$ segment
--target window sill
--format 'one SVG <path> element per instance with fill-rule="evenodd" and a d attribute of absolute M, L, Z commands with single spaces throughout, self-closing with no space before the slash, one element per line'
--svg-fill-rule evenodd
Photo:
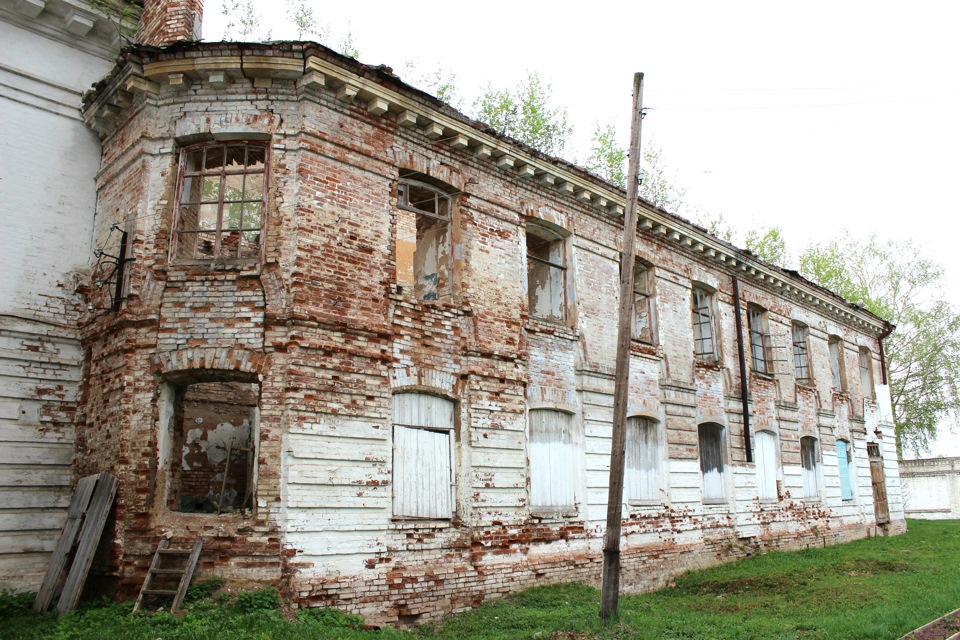
<path fill-rule="evenodd" d="M 659 501 L 637 500 L 628 500 L 627 504 L 630 508 L 638 510 L 663 510 L 667 505 Z"/>
<path fill-rule="evenodd" d="M 720 370 L 722 368 L 722 364 L 719 358 L 716 358 L 708 360 L 699 357 L 695 357 L 694 363 L 696 368 L 716 370 Z"/>
<path fill-rule="evenodd" d="M 531 507 L 529 511 L 530 517 L 538 519 L 557 520 L 562 520 L 574 518 L 578 516 L 578 509 L 574 506 L 557 506 L 555 507 Z"/>
<path fill-rule="evenodd" d="M 422 518 L 398 516 L 391 518 L 389 527 L 392 529 L 402 530 L 419 529 L 445 529 L 453 527 L 452 519 Z"/>
<path fill-rule="evenodd" d="M 185 280 L 195 276 L 210 276 L 227 272 L 241 276 L 261 276 L 263 263 L 256 261 L 254 262 L 232 263 L 194 262 L 188 263 L 180 262 L 168 265 L 165 270 L 169 281 Z"/>
<path fill-rule="evenodd" d="M 663 351 L 661 347 L 654 343 L 640 340 L 633 338 L 635 339 L 631 339 L 630 352 L 635 355 L 645 356 L 650 358 L 659 359 L 663 357 Z"/>
<path fill-rule="evenodd" d="M 579 333 L 577 329 L 564 324 L 549 320 L 531 317 L 527 319 L 526 328 L 529 332 L 550 335 L 574 341 L 579 339 Z"/>
<path fill-rule="evenodd" d="M 775 374 L 771 373 L 763 372 L 752 370 L 751 373 L 751 377 L 760 380 L 767 382 L 775 382 Z"/>
<path fill-rule="evenodd" d="M 702 504 L 706 507 L 729 507 L 729 502 L 727 498 L 716 498 L 714 499 L 703 499 Z"/>

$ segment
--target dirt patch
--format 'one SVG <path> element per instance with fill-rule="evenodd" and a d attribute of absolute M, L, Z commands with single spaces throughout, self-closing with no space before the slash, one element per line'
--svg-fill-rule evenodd
<path fill-rule="evenodd" d="M 905 562 L 893 560 L 881 560 L 866 559 L 855 561 L 848 561 L 836 565 L 836 572 L 851 576 L 868 576 L 886 573 L 905 573 L 913 571 L 914 567 L 910 564 Z"/>

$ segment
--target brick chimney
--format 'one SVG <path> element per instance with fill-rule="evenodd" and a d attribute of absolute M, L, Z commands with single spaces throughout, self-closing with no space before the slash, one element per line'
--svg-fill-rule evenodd
<path fill-rule="evenodd" d="M 195 41 L 201 38 L 201 22 L 203 10 L 203 0 L 144 0 L 142 17 L 137 33 L 137 42 L 144 45 L 165 46 L 181 41 Z"/>

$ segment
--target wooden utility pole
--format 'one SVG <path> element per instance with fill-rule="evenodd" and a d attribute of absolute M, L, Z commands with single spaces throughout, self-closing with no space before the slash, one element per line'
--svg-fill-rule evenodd
<path fill-rule="evenodd" d="M 629 364 L 634 291 L 635 238 L 637 231 L 637 209 L 642 108 L 643 73 L 636 73 L 634 77 L 633 102 L 627 183 L 627 195 L 621 259 L 619 313 L 615 376 L 615 382 L 606 531 L 604 538 L 601 607 L 600 614 L 602 619 L 611 621 L 617 614 L 620 580 L 620 544 L 622 521 L 622 503 L 624 475 L 626 409 L 629 384 Z"/>

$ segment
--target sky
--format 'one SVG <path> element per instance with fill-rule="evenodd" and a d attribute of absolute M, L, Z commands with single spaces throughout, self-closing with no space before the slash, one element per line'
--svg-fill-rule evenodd
<path fill-rule="evenodd" d="M 390 65 L 401 78 L 416 85 L 417 76 L 437 70 L 455 73 L 456 92 L 465 111 L 485 87 L 513 88 L 532 71 L 552 87 L 553 104 L 566 107 L 581 161 L 586 156 L 594 124 L 614 124 L 625 148 L 628 144 L 633 73 L 645 74 L 642 145 L 656 145 L 675 183 L 684 187 L 689 210 L 722 217 L 742 235 L 751 229 L 779 225 L 794 256 L 810 243 L 826 241 L 845 227 L 857 234 L 916 242 L 945 269 L 948 299 L 960 306 L 960 253 L 955 247 L 960 224 L 955 187 L 960 171 L 960 36 L 960 2 L 916 0 L 910 3 L 880 1 L 710 2 L 675 0 L 573 3 L 509 2 L 308 2 L 326 35 L 320 41 L 335 49 L 351 39 L 362 63 Z M 251 0 L 259 21 L 252 38 L 301 39 L 284 0 Z M 225 38 L 224 0 L 206 0 L 203 39 L 217 41 Z M 960 455 L 960 434 L 943 434 L 928 455 Z M 228 39 L 241 39 L 235 26 Z"/>

